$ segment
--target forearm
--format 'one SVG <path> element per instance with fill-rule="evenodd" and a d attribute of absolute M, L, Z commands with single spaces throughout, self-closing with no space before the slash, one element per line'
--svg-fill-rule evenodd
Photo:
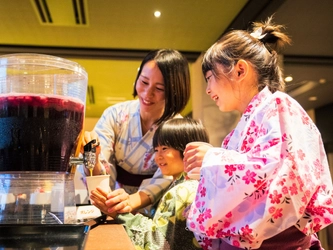
<path fill-rule="evenodd" d="M 135 211 L 139 209 L 143 208 L 151 204 L 152 202 L 148 195 L 145 193 L 141 191 L 139 191 L 135 193 L 130 195 L 130 200 L 129 202 L 132 210 L 130 211 Z"/>

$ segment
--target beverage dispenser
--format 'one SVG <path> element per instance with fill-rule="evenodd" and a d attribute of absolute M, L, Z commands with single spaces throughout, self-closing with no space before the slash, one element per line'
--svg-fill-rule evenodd
<path fill-rule="evenodd" d="M 80 65 L 72 61 L 53 56 L 37 54 L 21 53 L 0 56 L 0 224 L 67 224 L 75 223 L 75 197 L 73 177 L 70 161 L 71 157 L 78 155 L 78 147 L 80 134 L 83 129 L 87 84 L 87 73 Z"/>

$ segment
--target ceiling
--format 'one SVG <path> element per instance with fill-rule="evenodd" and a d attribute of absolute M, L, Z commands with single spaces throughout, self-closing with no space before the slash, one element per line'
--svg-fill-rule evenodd
<path fill-rule="evenodd" d="M 333 102 L 333 16 L 331 12 L 333 5 L 333 0 L 323 0 L 316 2 L 310 0 L 138 0 L 0 0 L 0 54 L 28 52 L 49 54 L 69 58 L 74 58 L 88 70 L 89 84 L 94 86 L 96 96 L 100 96 L 98 108 L 89 109 L 88 115 L 98 117 L 103 109 L 110 105 L 110 98 L 108 93 L 112 93 L 116 101 L 121 101 L 132 97 L 120 97 L 125 89 L 119 89 L 119 85 L 111 84 L 119 79 L 113 80 L 111 72 L 107 84 L 96 76 L 106 60 L 112 63 L 107 66 L 118 70 L 114 75 L 121 74 L 121 80 L 128 81 L 128 89 L 132 88 L 135 73 L 140 61 L 149 50 L 160 48 L 172 48 L 182 51 L 191 63 L 225 32 L 231 29 L 245 29 L 251 21 L 264 20 L 275 12 L 275 22 L 285 25 L 294 43 L 283 52 L 284 74 L 293 76 L 294 80 L 288 84 L 287 92 L 300 102 L 305 109 L 314 109 Z M 160 18 L 155 18 L 153 13 L 156 9 L 162 12 Z M 126 73 L 129 67 L 136 68 L 131 75 Z M 317 96 L 317 101 L 308 101 L 311 96 Z M 130 96 L 132 90 L 126 90 Z"/>

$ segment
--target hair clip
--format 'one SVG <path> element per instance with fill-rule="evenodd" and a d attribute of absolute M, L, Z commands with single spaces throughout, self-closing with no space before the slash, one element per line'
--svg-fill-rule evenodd
<path fill-rule="evenodd" d="M 259 28 L 250 34 L 251 36 L 259 40 L 260 40 L 265 37 L 267 33 L 263 34 L 262 35 L 263 30 L 261 26 L 260 28 Z"/>

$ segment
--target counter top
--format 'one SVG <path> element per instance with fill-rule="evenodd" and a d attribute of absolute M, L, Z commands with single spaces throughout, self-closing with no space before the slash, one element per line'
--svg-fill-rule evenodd
<path fill-rule="evenodd" d="M 87 240 L 85 250 L 135 250 L 135 249 L 126 232 L 122 225 L 114 224 L 102 224 L 90 230 Z"/>

